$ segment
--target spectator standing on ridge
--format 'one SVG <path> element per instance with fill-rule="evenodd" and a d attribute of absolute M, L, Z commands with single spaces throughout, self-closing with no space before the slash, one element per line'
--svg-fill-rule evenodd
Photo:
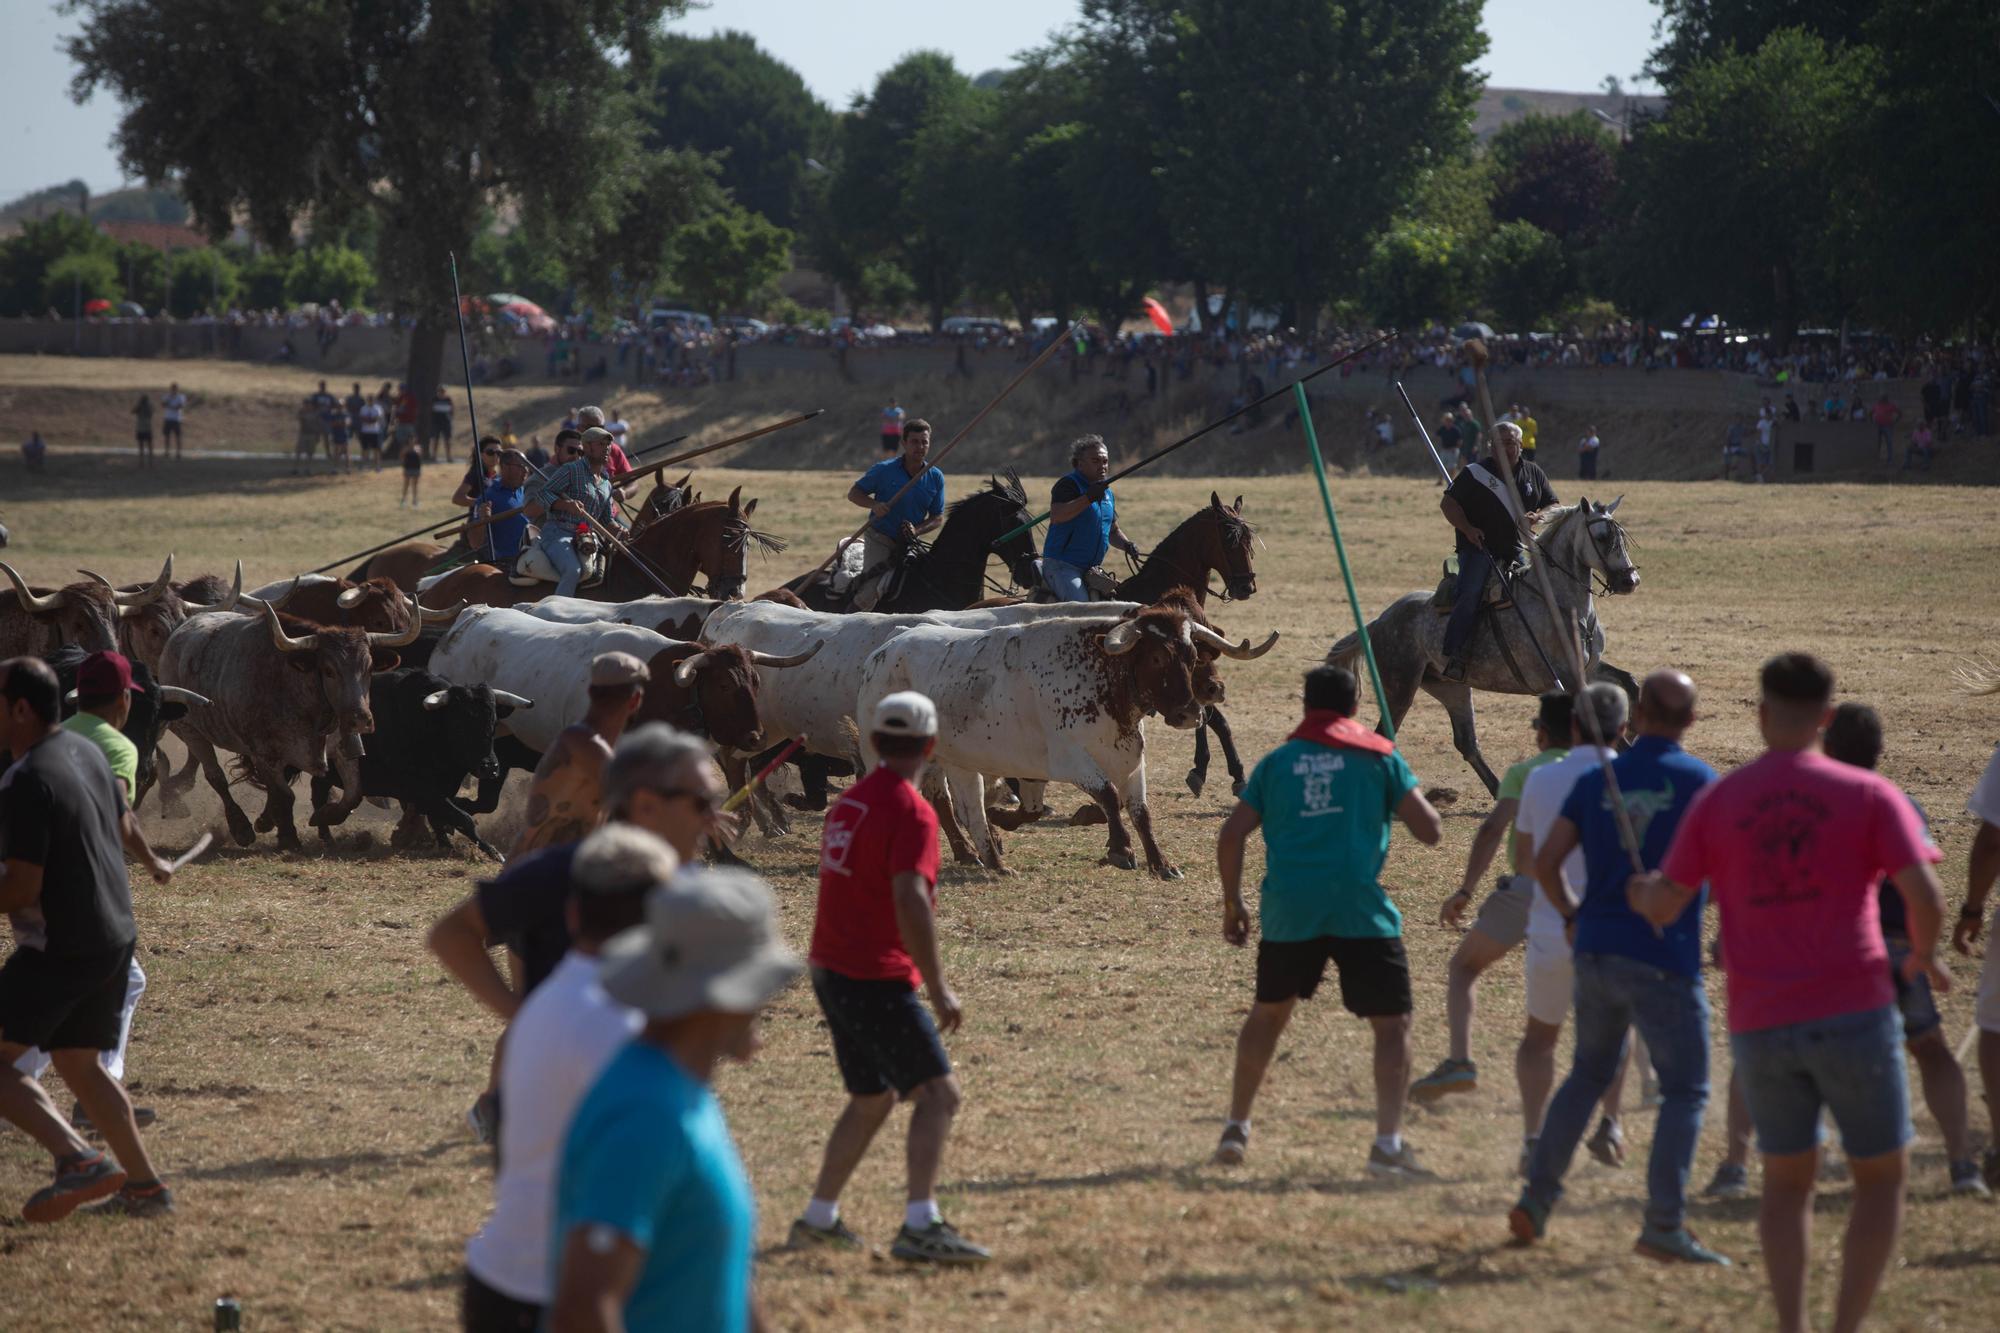
<path fill-rule="evenodd" d="M 1586 428 L 1585 434 L 1578 441 L 1578 475 L 1580 480 L 1595 480 L 1598 476 L 1599 458 L 1601 447 L 1601 440 L 1593 426 Z"/>
<path fill-rule="evenodd" d="M 435 460 L 438 443 L 442 441 L 446 462 L 452 461 L 452 422 L 454 405 L 446 386 L 441 383 L 437 386 L 430 408 L 429 427 L 426 438 L 425 449 L 427 459 Z"/>
<path fill-rule="evenodd" d="M 425 459 L 423 450 L 412 434 L 405 442 L 401 453 L 402 477 L 401 490 L 399 496 L 399 508 L 406 504 L 413 509 L 419 506 L 418 492 L 421 473 Z"/>
<path fill-rule="evenodd" d="M 141 467 L 151 465 L 153 461 L 153 434 L 152 425 L 154 408 L 149 396 L 143 392 L 131 411 L 135 421 L 135 436 Z"/>
<path fill-rule="evenodd" d="M 387 415 L 383 404 L 379 399 L 369 398 L 364 400 L 356 415 L 356 431 L 363 463 L 372 465 L 373 470 L 381 470 L 385 421 Z"/>
<path fill-rule="evenodd" d="M 1886 392 L 1879 396 L 1871 414 L 1876 430 L 1879 462 L 1894 462 L 1894 434 L 1895 426 L 1901 415 L 1901 410 L 1890 399 Z"/>
<path fill-rule="evenodd" d="M 900 452 L 906 412 L 893 396 L 881 412 L 880 441 L 882 454 L 886 457 Z"/>
<path fill-rule="evenodd" d="M 173 459 L 179 460 L 182 456 L 183 416 L 188 400 L 175 381 L 161 400 L 162 418 L 162 433 L 161 446 L 163 450 L 171 447 Z"/>

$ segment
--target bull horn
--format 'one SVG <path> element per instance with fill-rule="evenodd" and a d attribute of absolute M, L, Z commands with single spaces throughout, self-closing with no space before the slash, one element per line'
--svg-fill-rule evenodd
<path fill-rule="evenodd" d="M 532 709 L 534 705 L 533 701 L 523 696 L 499 689 L 493 689 L 492 694 L 496 705 L 510 707 L 523 710 Z"/>
<path fill-rule="evenodd" d="M 676 686 L 684 689 L 692 687 L 696 673 L 709 657 L 709 653 L 704 651 L 689 656 L 675 665 L 673 672 L 673 680 Z"/>
<path fill-rule="evenodd" d="M 171 588 L 173 565 L 173 556 L 171 552 L 167 557 L 159 576 L 149 587 L 138 592 L 128 593 L 114 593 L 114 599 L 120 607 L 136 607 L 148 605 L 161 599 Z"/>
<path fill-rule="evenodd" d="M 808 649 L 800 653 L 784 656 L 768 654 L 752 650 L 750 656 L 754 666 L 777 669 L 795 667 L 803 664 L 813 658 L 824 647 L 824 639 L 814 641 Z"/>
<path fill-rule="evenodd" d="M 14 586 L 20 605 L 32 613 L 52 613 L 62 605 L 63 597 L 60 592 L 37 596 L 32 593 L 18 572 L 4 562 L 0 562 L 0 569 Z"/>
<path fill-rule="evenodd" d="M 359 586 L 355 586 L 342 591 L 336 598 L 336 604 L 341 610 L 350 609 L 358 603 L 365 594 L 365 589 Z"/>
<path fill-rule="evenodd" d="M 97 583 L 107 588 L 111 588 L 115 591 L 115 585 L 102 575 L 91 570 L 79 568 L 76 572 Z"/>
<path fill-rule="evenodd" d="M 317 646 L 317 633 L 301 638 L 295 638 L 286 634 L 272 606 L 268 603 L 260 603 L 274 642 L 278 649 L 283 652 L 297 652 L 312 651 Z"/>
<path fill-rule="evenodd" d="M 297 592 L 303 576 L 295 576 L 291 585 L 276 599 L 262 599 L 249 594 L 238 593 L 236 600 L 239 605 L 255 610 L 282 608 Z"/>
<path fill-rule="evenodd" d="M 469 601 L 461 599 L 451 607 L 440 609 L 426 608 L 419 605 L 420 617 L 423 623 L 445 623 L 453 620 L 465 609 L 469 606 Z"/>
<path fill-rule="evenodd" d="M 1209 627 L 1194 624 L 1190 629 L 1195 642 L 1205 644 L 1223 655 L 1236 660 L 1253 660 L 1264 655 L 1279 641 L 1278 631 L 1273 631 L 1262 645 L 1253 648 L 1247 638 L 1236 644 L 1231 643 Z"/>
<path fill-rule="evenodd" d="M 443 707 L 448 698 L 448 689 L 444 689 L 426 695 L 422 701 L 422 706 L 427 710 L 434 711 Z"/>
<path fill-rule="evenodd" d="M 1127 621 L 1114 626 L 1102 637 L 1102 647 L 1107 655 L 1118 656 L 1129 652 L 1137 646 L 1141 630 L 1137 622 Z"/>
<path fill-rule="evenodd" d="M 367 636 L 370 647 L 403 647 L 415 642 L 422 631 L 421 609 L 413 598 L 407 598 L 409 628 L 403 633 L 385 632 L 370 632 Z"/>
<path fill-rule="evenodd" d="M 242 598 L 243 570 L 241 558 L 236 561 L 231 592 L 227 600 L 220 604 L 206 604 L 186 603 L 189 610 L 225 612 L 233 610 Z"/>
<path fill-rule="evenodd" d="M 171 685 L 160 685 L 162 701 L 175 702 L 190 705 L 198 704 L 209 705 L 211 700 L 187 688 Z"/>

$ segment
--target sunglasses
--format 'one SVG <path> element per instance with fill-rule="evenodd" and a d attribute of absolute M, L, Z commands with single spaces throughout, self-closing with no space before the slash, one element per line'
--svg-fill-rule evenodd
<path fill-rule="evenodd" d="M 499 453 L 498 449 L 481 449 L 481 455 L 487 457 L 497 457 Z"/>

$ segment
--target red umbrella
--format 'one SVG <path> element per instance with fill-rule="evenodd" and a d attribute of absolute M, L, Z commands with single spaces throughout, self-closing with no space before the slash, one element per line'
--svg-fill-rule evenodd
<path fill-rule="evenodd" d="M 85 303 L 83 309 L 86 315 L 95 315 L 109 313 L 112 308 L 112 301 L 102 298 L 95 298 Z"/>
<path fill-rule="evenodd" d="M 501 307 L 503 312 L 515 317 L 531 332 L 540 333 L 552 330 L 556 327 L 556 321 L 538 304 L 524 299 L 508 303 Z"/>
<path fill-rule="evenodd" d="M 1172 336 L 1174 332 L 1173 324 L 1165 308 L 1154 298 L 1148 297 L 1143 300 L 1144 311 L 1162 335 Z"/>

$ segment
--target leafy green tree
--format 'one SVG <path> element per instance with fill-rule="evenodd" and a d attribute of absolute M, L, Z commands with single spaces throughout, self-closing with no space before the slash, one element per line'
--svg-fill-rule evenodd
<path fill-rule="evenodd" d="M 233 304 L 240 289 L 240 278 L 235 264 L 217 248 L 176 252 L 171 261 L 168 309 L 175 318 L 189 318 L 205 312 L 219 314 Z"/>
<path fill-rule="evenodd" d="M 1499 225 L 1486 240 L 1481 258 L 1486 302 L 1509 331 L 1525 331 L 1539 327 L 1567 305 L 1576 293 L 1573 267 L 1560 239 L 1529 222 L 1516 220 Z"/>
<path fill-rule="evenodd" d="M 287 289 L 292 269 L 293 255 L 274 251 L 265 251 L 252 257 L 239 270 L 239 290 L 243 304 L 251 310 L 283 309 L 287 302 Z"/>
<path fill-rule="evenodd" d="M 849 284 L 848 294 L 853 308 L 883 315 L 892 314 L 909 305 L 916 297 L 916 284 L 904 270 L 892 260 L 873 261 L 862 269 L 859 277 Z"/>
<path fill-rule="evenodd" d="M 730 206 L 682 227 L 673 237 L 673 282 L 703 312 L 718 314 L 743 312 L 770 290 L 788 266 L 793 233 L 740 206 Z"/>
<path fill-rule="evenodd" d="M 720 165 L 719 183 L 730 191 L 737 203 L 783 227 L 796 228 L 812 199 L 808 158 L 822 162 L 832 153 L 834 114 L 813 95 L 798 72 L 761 49 L 751 35 L 731 30 L 705 39 L 670 33 L 659 41 L 654 107 L 649 116 L 652 144 L 717 155 Z"/>
<path fill-rule="evenodd" d="M 1830 45 L 1857 44 L 1878 12 L 1900 26 L 1921 22 L 1910 0 L 1721 0 L 1658 0 L 1661 11 L 1655 30 L 1662 40 L 1649 59 L 1649 72 L 1672 90 L 1702 61 L 1721 58 L 1732 50 L 1745 53 L 1756 50 L 1773 34 L 1789 27 L 1816 34 Z"/>
<path fill-rule="evenodd" d="M 130 300 L 150 310 L 156 310 L 166 304 L 168 287 L 169 255 L 160 249 L 142 244 L 128 243 L 117 247 L 117 259 L 120 271 L 123 299 Z"/>
<path fill-rule="evenodd" d="M 331 227 L 368 212 L 381 224 L 375 264 L 384 290 L 415 320 L 406 378 L 420 399 L 432 392 L 453 318 L 448 256 L 467 250 L 485 211 L 505 205 L 537 240 L 562 254 L 580 283 L 599 291 L 646 278 L 664 256 L 666 236 L 698 211 L 706 175 L 688 154 L 643 154 L 642 93 L 652 88 L 653 35 L 664 18 L 683 12 L 684 0 L 464 0 L 450 5 L 374 0 L 292 7 L 280 19 L 252 0 L 76 0 L 82 30 L 66 46 L 79 68 L 72 90 L 80 99 L 106 87 L 125 105 L 117 137 L 122 161 L 135 175 L 177 183 L 198 225 L 220 237 L 242 217 L 267 244 L 286 244 L 294 220 L 308 212 Z M 269 101 L 281 89 L 282 113 Z"/>
<path fill-rule="evenodd" d="M 58 258 L 46 268 L 43 277 L 42 304 L 67 317 L 81 312 L 81 305 L 99 299 L 116 301 L 121 298 L 122 288 L 117 263 L 113 256 L 101 250 L 71 252 Z"/>
<path fill-rule="evenodd" d="M 357 251 L 342 246 L 329 244 L 307 247 L 295 255 L 287 273 L 285 287 L 286 298 L 293 304 L 338 302 L 346 309 L 365 302 L 375 286 L 375 274 L 367 259 Z"/>
<path fill-rule="evenodd" d="M 1558 117 L 1531 113 L 1500 128 L 1486 146 L 1493 178 L 1492 213 L 1497 222 L 1524 221 L 1576 247 L 1594 242 L 1605 224 L 1616 192 L 1618 142 L 1588 111 Z"/>
<path fill-rule="evenodd" d="M 15 316 L 40 314 L 46 309 L 45 280 L 51 266 L 68 255 L 79 253 L 112 253 L 116 247 L 87 221 L 72 212 L 61 212 L 25 221 L 17 234 L 0 241 L 0 314 Z M 59 309 L 67 309 L 68 301 L 66 297 Z"/>
<path fill-rule="evenodd" d="M 1432 321 L 1452 322 L 1473 298 L 1478 276 L 1478 261 L 1467 240 L 1452 230 L 1433 223 L 1403 222 L 1392 225 L 1373 242 L 1360 276 L 1362 299 L 1379 321 L 1405 328 L 1418 328 Z"/>

